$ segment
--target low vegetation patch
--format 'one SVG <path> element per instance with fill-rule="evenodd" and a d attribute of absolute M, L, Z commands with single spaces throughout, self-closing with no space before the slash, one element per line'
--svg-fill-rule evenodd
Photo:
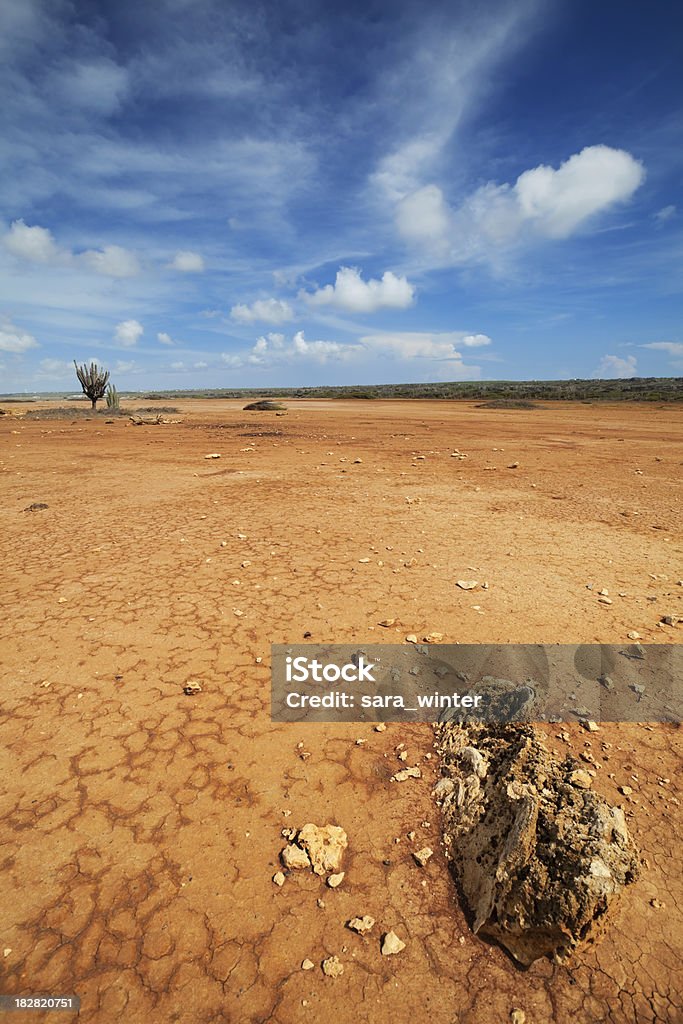
<path fill-rule="evenodd" d="M 259 400 L 248 404 L 244 407 L 244 411 L 284 411 L 286 407 L 278 403 L 271 400 Z"/>
<path fill-rule="evenodd" d="M 134 410 L 135 413 L 140 414 L 175 414 L 179 412 L 178 407 L 168 406 L 155 406 L 153 407 L 139 407 Z"/>
<path fill-rule="evenodd" d="M 66 407 L 59 406 L 38 410 L 29 410 L 23 415 L 23 419 L 32 420 L 86 419 L 110 419 L 128 415 L 124 410 L 107 408 L 94 410 L 90 408 Z"/>
<path fill-rule="evenodd" d="M 475 408 L 490 409 L 538 409 L 542 407 L 531 401 L 524 399 L 500 398 L 477 404 Z"/>

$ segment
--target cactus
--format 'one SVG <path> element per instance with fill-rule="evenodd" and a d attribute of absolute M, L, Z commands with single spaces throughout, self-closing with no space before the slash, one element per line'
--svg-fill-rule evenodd
<path fill-rule="evenodd" d="M 91 400 L 93 410 L 95 410 L 97 401 L 104 397 L 107 384 L 110 375 L 109 372 L 99 368 L 95 362 L 91 363 L 89 368 L 84 364 L 79 367 L 74 360 L 74 365 L 76 369 L 76 373 L 84 394 Z"/>
<path fill-rule="evenodd" d="M 109 384 L 106 393 L 106 404 L 108 409 L 119 411 L 120 406 L 120 399 L 116 388 L 113 384 Z"/>

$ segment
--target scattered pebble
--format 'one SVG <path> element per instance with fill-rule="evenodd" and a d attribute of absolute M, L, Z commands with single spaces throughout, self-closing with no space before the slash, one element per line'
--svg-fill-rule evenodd
<path fill-rule="evenodd" d="M 569 778 L 571 783 L 581 788 L 588 789 L 591 787 L 593 779 L 589 772 L 583 769 L 577 769 L 570 774 Z"/>
<path fill-rule="evenodd" d="M 283 872 L 279 871 L 273 875 L 272 880 L 275 885 L 279 887 L 283 886 L 285 882 L 285 876 Z"/>
<path fill-rule="evenodd" d="M 478 581 L 474 580 L 459 580 L 456 582 L 456 586 L 464 590 L 472 590 L 478 586 Z"/>
<path fill-rule="evenodd" d="M 322 969 L 324 974 L 329 977 L 335 978 L 341 976 L 344 971 L 343 965 L 339 960 L 337 956 L 331 956 L 322 962 Z"/>
<path fill-rule="evenodd" d="M 391 777 L 391 781 L 402 782 L 412 778 L 422 778 L 420 767 L 410 767 L 401 770 Z"/>
<path fill-rule="evenodd" d="M 201 692 L 202 688 L 201 684 L 195 680 L 190 680 L 184 685 L 183 690 L 184 694 L 191 696 L 195 695 Z"/>
<path fill-rule="evenodd" d="M 222 456 L 218 453 L 210 453 L 204 456 L 204 458 L 208 460 L 209 459 L 218 459 Z"/>
<path fill-rule="evenodd" d="M 381 947 L 381 954 L 385 956 L 397 954 L 406 948 L 406 944 L 392 930 L 385 934 Z"/>
<path fill-rule="evenodd" d="M 345 876 L 345 872 L 341 872 L 334 874 L 330 875 L 327 879 L 327 885 L 331 888 L 336 888 L 340 886 Z"/>
<path fill-rule="evenodd" d="M 350 920 L 347 925 L 350 929 L 362 935 L 371 930 L 375 923 L 375 919 L 369 915 L 364 915 L 362 918 L 356 917 Z"/>
<path fill-rule="evenodd" d="M 526 1020 L 526 1015 L 524 1011 L 518 1008 L 514 1008 L 511 1012 L 510 1016 L 511 1024 L 525 1024 Z"/>
<path fill-rule="evenodd" d="M 425 867 L 429 860 L 433 855 L 433 850 L 427 846 L 418 851 L 414 852 L 413 856 L 417 864 L 422 867 Z"/>
<path fill-rule="evenodd" d="M 302 961 L 301 968 L 304 971 L 309 971 L 315 968 L 315 964 L 309 959 L 307 958 Z"/>

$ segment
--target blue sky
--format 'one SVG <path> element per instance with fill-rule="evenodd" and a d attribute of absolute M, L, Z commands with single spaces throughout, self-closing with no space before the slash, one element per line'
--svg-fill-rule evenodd
<path fill-rule="evenodd" d="M 77 389 L 72 359 L 106 364 L 120 389 L 130 389 L 683 374 L 682 290 L 683 222 L 683 14 L 675 4 L 576 0 L 447 3 L 222 2 L 218 0 L 4 0 L 0 8 L 0 181 L 0 392 Z"/>

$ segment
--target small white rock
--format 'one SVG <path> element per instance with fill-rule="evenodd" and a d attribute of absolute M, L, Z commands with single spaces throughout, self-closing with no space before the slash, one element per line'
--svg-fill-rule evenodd
<path fill-rule="evenodd" d="M 385 956 L 397 954 L 406 948 L 406 944 L 391 929 L 383 938 L 381 949 L 381 954 Z"/>

